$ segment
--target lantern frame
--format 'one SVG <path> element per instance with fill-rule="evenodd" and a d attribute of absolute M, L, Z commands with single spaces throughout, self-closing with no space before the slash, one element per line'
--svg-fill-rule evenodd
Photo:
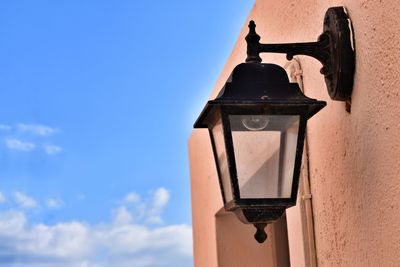
<path fill-rule="evenodd" d="M 254 224 L 259 229 L 256 239 L 262 242 L 266 236 L 263 229 L 265 225 L 278 219 L 287 208 L 296 204 L 305 132 L 307 121 L 310 118 L 326 105 L 326 101 L 320 101 L 306 97 L 301 91 L 297 83 L 289 83 L 286 72 L 280 67 L 274 64 L 256 63 L 243 63 L 236 66 L 217 98 L 208 102 L 194 125 L 195 128 L 208 128 L 213 149 L 214 159 L 217 169 L 218 177 L 225 210 L 234 212 L 243 223 Z M 299 116 L 299 121 L 291 187 L 291 193 L 289 198 L 242 198 L 240 192 L 231 125 L 229 115 L 262 115 L 285 116 Z M 224 186 L 220 163 L 218 159 L 215 139 L 211 129 L 221 120 L 223 132 L 224 146 L 228 169 L 230 190 Z M 227 191 L 232 192 L 232 200 L 227 200 Z"/>

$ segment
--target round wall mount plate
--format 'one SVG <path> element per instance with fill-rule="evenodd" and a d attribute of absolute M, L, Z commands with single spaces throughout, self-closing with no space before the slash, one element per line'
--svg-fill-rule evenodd
<path fill-rule="evenodd" d="M 352 91 L 355 67 L 355 55 L 352 25 L 349 17 L 344 7 L 332 7 L 327 10 L 325 15 L 323 29 L 323 34 L 329 35 L 329 47 L 330 53 L 328 73 L 324 74 L 326 83 L 330 97 L 334 100 L 346 101 L 350 99 Z"/>

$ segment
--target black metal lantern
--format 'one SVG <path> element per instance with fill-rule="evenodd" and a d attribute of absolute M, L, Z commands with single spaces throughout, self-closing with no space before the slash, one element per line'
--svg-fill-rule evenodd
<path fill-rule="evenodd" d="M 271 46 L 259 44 L 259 37 L 255 32 L 255 25 L 252 21 L 249 26 L 250 32 L 246 39 L 248 43 L 248 57 L 245 63 L 236 66 L 217 98 L 208 102 L 194 125 L 195 128 L 208 128 L 210 135 L 225 209 L 234 212 L 242 222 L 254 224 L 257 229 L 255 237 L 258 242 L 264 242 L 267 237 L 264 230 L 266 225 L 276 220 L 284 213 L 285 209 L 296 204 L 304 139 L 308 119 L 318 112 L 325 106 L 326 102 L 308 98 L 301 91 L 297 83 L 290 83 L 284 69 L 277 65 L 262 63 L 258 53 L 266 51 L 265 47 L 271 48 Z M 295 54 L 305 54 L 301 47 L 307 46 L 308 51 L 311 43 L 293 44 L 273 45 L 273 52 L 286 52 L 290 58 Z M 327 35 L 327 39 L 320 38 L 318 43 L 329 44 L 332 38 Z M 343 16 L 343 8 L 334 8 L 335 13 L 340 12 Z M 325 58 L 332 62 L 329 52 Z M 339 91 L 342 84 L 335 81 Z M 281 46 L 290 47 L 289 51 Z M 324 65 L 325 70 L 329 68 Z M 332 12 L 331 8 L 327 13 Z"/>

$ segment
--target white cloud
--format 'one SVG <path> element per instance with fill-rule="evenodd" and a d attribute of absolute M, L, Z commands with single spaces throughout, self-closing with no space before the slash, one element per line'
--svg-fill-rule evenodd
<path fill-rule="evenodd" d="M 60 223 L 55 225 L 37 224 L 29 229 L 24 228 L 23 235 L 26 242 L 23 244 L 19 244 L 19 248 L 29 254 L 40 256 L 49 256 L 63 258 L 80 258 L 87 255 L 90 251 L 89 229 L 84 223 L 71 221 L 73 222 Z"/>
<path fill-rule="evenodd" d="M 68 260 L 79 259 L 88 255 L 90 251 L 89 229 L 86 224 L 74 221 L 52 225 L 39 224 L 29 225 L 26 216 L 22 211 L 10 210 L 0 213 L 0 239 L 4 241 L 0 246 L 1 255 L 13 256 L 19 258 L 23 261 L 38 260 L 44 263 L 48 260 L 52 260 L 57 259 L 61 262 Z M 6 263 L 7 267 L 16 262 L 11 259 L 10 265 Z M 27 262 L 22 262 L 21 262 L 21 267 L 24 263 L 28 266 L 32 266 Z"/>
<path fill-rule="evenodd" d="M 133 217 L 131 213 L 129 212 L 127 208 L 122 206 L 113 211 L 113 223 L 117 225 L 125 225 L 129 224 L 133 221 Z"/>
<path fill-rule="evenodd" d="M 15 211 L 10 211 L 0 212 L 0 230 L 1 236 L 7 236 L 16 237 L 17 234 L 21 232 L 26 222 L 26 218 L 23 212 Z"/>
<path fill-rule="evenodd" d="M 3 124 L 0 124 L 0 131 L 6 131 L 11 130 L 11 126 Z"/>
<path fill-rule="evenodd" d="M 20 123 L 18 124 L 17 125 L 17 129 L 22 132 L 25 132 L 40 136 L 49 136 L 53 134 L 59 130 L 57 128 L 53 128 L 45 125 L 37 124 L 28 124 Z"/>
<path fill-rule="evenodd" d="M 148 215 L 147 222 L 150 223 L 155 224 L 159 224 L 163 223 L 163 221 L 161 217 L 161 214 L 163 210 L 167 204 L 169 200 L 170 194 L 169 196 L 169 191 L 164 188 L 158 188 L 154 193 L 152 206 L 148 213 Z"/>
<path fill-rule="evenodd" d="M 104 228 L 96 232 L 99 242 L 105 247 L 111 262 L 115 262 L 117 266 L 186 266 L 191 265 L 190 262 L 192 251 L 191 227 L 187 225 L 172 225 L 151 229 L 145 226 L 137 224 L 128 224 L 126 225 L 118 225 Z M 186 265 L 179 264 L 180 261 L 186 261 Z"/>
<path fill-rule="evenodd" d="M 14 196 L 15 198 L 15 200 L 21 207 L 26 208 L 33 208 L 37 207 L 37 203 L 36 200 L 25 194 L 20 192 L 15 192 Z"/>
<path fill-rule="evenodd" d="M 131 192 L 125 196 L 122 203 L 127 206 L 133 211 L 135 220 L 140 220 L 146 223 L 151 224 L 162 224 L 163 222 L 161 215 L 164 209 L 167 205 L 170 197 L 170 194 L 168 190 L 162 187 L 160 187 L 151 193 L 147 198 L 143 199 L 135 192 Z"/>
<path fill-rule="evenodd" d="M 55 225 L 31 223 L 24 212 L 13 210 L 0 212 L 0 259 L 3 266 L 18 267 L 26 266 L 35 267 L 115 267 L 159 267 L 182 266 L 193 266 L 192 259 L 192 235 L 191 227 L 185 224 L 169 225 L 154 227 L 150 227 L 145 224 L 134 221 L 134 214 L 126 207 L 122 206 L 113 211 L 110 221 L 105 223 L 91 224 L 79 221 L 60 222 Z M 157 189 L 152 196 L 152 200 L 159 204 L 153 206 L 161 207 L 168 202 L 169 194 L 167 198 L 164 190 Z"/>
<path fill-rule="evenodd" d="M 62 152 L 62 148 L 60 146 L 52 145 L 45 145 L 44 148 L 46 153 L 50 155 L 54 155 L 59 153 Z"/>
<path fill-rule="evenodd" d="M 132 192 L 128 194 L 127 194 L 124 200 L 126 201 L 124 202 L 131 203 L 135 203 L 139 201 L 140 201 L 140 196 L 137 194 L 133 192 Z"/>
<path fill-rule="evenodd" d="M 54 209 L 60 208 L 64 203 L 63 202 L 60 198 L 51 198 L 46 201 L 47 208 L 48 207 Z"/>
<path fill-rule="evenodd" d="M 5 143 L 8 148 L 12 150 L 26 151 L 30 151 L 34 149 L 35 149 L 36 145 L 34 143 L 22 141 L 18 139 L 14 138 L 9 138 L 5 140 Z"/>
<path fill-rule="evenodd" d="M 6 202 L 6 198 L 2 192 L 0 192 L 0 204 L 5 203 Z"/>
<path fill-rule="evenodd" d="M 169 196 L 169 191 L 164 188 L 159 188 L 154 192 L 153 207 L 154 209 L 159 210 L 163 209 L 165 207 L 169 200 L 170 194 Z"/>

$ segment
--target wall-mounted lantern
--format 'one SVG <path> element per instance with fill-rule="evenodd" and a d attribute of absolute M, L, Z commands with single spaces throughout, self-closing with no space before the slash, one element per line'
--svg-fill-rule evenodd
<path fill-rule="evenodd" d="M 260 37 L 255 33 L 255 25 L 252 20 L 249 25 L 250 31 L 246 37 L 247 45 L 247 62 L 236 66 L 217 98 L 208 102 L 194 125 L 195 128 L 208 128 L 210 134 L 225 210 L 234 212 L 242 222 L 254 224 L 257 229 L 255 237 L 258 242 L 264 242 L 267 237 L 264 229 L 266 225 L 276 220 L 284 213 L 285 209 L 296 204 L 304 139 L 307 121 L 325 106 L 326 102 L 308 98 L 301 92 L 297 83 L 290 83 L 284 69 L 277 65 L 262 63 L 258 53 L 267 52 L 286 53 L 288 60 L 298 54 L 311 56 L 319 60 L 324 65 L 320 72 L 324 74 L 329 94 L 332 99 L 345 101 L 350 98 L 354 71 L 354 50 L 352 46 L 351 23 L 343 7 L 334 7 L 327 10 L 324 21 L 324 31 L 317 42 L 288 44 L 259 44 Z"/>

